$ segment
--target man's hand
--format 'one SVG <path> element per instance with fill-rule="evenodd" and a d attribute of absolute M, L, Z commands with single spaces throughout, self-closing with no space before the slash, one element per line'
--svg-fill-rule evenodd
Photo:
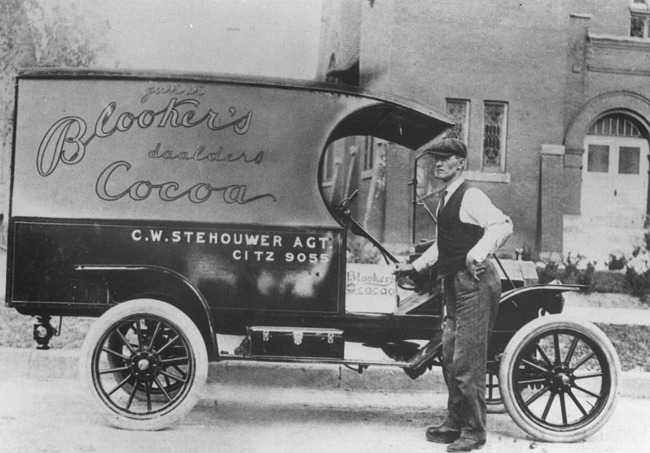
<path fill-rule="evenodd" d="M 396 269 L 393 271 L 393 275 L 395 275 L 397 279 L 404 277 L 413 275 L 417 273 L 417 272 L 412 264 L 408 263 L 404 264 L 398 264 Z"/>
<path fill-rule="evenodd" d="M 484 263 L 477 262 L 475 259 L 467 255 L 466 260 L 466 269 L 472 276 L 476 281 L 479 281 L 480 275 L 484 272 L 486 267 Z"/>

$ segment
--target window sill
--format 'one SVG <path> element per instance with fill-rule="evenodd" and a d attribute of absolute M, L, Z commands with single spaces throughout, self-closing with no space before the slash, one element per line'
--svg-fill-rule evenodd
<path fill-rule="evenodd" d="M 504 183 L 509 184 L 511 181 L 511 177 L 510 173 L 491 173 L 479 171 L 466 171 L 462 173 L 466 180 L 471 181 L 485 182 Z"/>
<path fill-rule="evenodd" d="M 650 39 L 647 37 L 633 37 L 627 36 L 605 35 L 589 33 L 589 40 L 592 45 L 597 48 L 633 49 L 647 51 L 650 46 Z"/>
<path fill-rule="evenodd" d="M 631 13 L 650 14 L 650 7 L 648 4 L 644 3 L 634 3 L 630 5 L 630 9 Z"/>
<path fill-rule="evenodd" d="M 363 170 L 361 175 L 362 179 L 371 179 L 373 175 L 373 170 L 371 169 L 369 170 Z"/>

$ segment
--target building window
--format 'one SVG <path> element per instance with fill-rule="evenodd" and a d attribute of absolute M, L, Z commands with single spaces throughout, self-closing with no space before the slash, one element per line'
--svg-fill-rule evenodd
<path fill-rule="evenodd" d="M 625 147 L 621 146 L 619 150 L 619 174 L 633 174 L 638 175 L 640 172 L 640 155 L 641 151 L 639 147 Z"/>
<path fill-rule="evenodd" d="M 600 119 L 589 128 L 589 135 L 595 135 L 616 136 L 638 138 L 643 137 L 637 126 L 626 116 L 622 115 L 612 114 L 604 117 Z"/>
<path fill-rule="evenodd" d="M 645 0 L 633 0 L 630 6 L 630 10 L 631 14 L 630 19 L 630 27 L 629 36 L 639 38 L 650 38 L 650 7 Z"/>
<path fill-rule="evenodd" d="M 505 171 L 506 132 L 507 120 L 507 104 L 502 102 L 485 102 L 484 107 L 484 127 L 483 138 L 482 171 L 501 172 Z"/>
<path fill-rule="evenodd" d="M 325 153 L 323 161 L 322 177 L 324 183 L 332 183 L 337 177 L 337 172 L 342 162 L 345 149 L 345 140 L 338 140 L 331 144 L 330 144 Z"/>
<path fill-rule="evenodd" d="M 453 128 L 446 132 L 446 137 L 459 139 L 463 141 L 467 144 L 468 142 L 469 116 L 469 100 L 451 99 L 447 99 L 446 109 L 447 113 L 452 117 L 455 123 Z"/>
<path fill-rule="evenodd" d="M 334 167 L 334 159 L 332 146 L 331 144 L 325 153 L 323 163 L 323 171 L 322 173 L 323 177 L 323 181 L 328 182 L 333 179 Z"/>
<path fill-rule="evenodd" d="M 597 145 L 591 144 L 588 146 L 587 167 L 587 172 L 607 173 L 609 170 L 609 146 L 605 145 Z"/>
<path fill-rule="evenodd" d="M 630 24 L 630 36 L 640 38 L 648 38 L 649 35 L 648 30 L 648 16 L 639 14 L 632 14 Z"/>
<path fill-rule="evenodd" d="M 364 150 L 362 158 L 362 171 L 365 172 L 372 171 L 374 166 L 374 159 L 375 155 L 374 150 L 374 137 L 368 136 L 365 140 Z"/>

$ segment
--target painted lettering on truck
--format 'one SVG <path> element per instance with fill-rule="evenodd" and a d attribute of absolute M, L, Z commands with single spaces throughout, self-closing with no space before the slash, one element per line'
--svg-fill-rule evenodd
<path fill-rule="evenodd" d="M 133 128 L 147 129 L 151 127 L 162 128 L 192 128 L 203 125 L 209 130 L 217 132 L 230 129 L 237 135 L 245 135 L 251 126 L 253 114 L 252 110 L 240 115 L 232 105 L 228 109 L 229 118 L 222 122 L 222 114 L 210 108 L 203 116 L 198 113 L 199 100 L 172 98 L 166 107 L 156 111 L 149 109 L 135 113 L 126 111 L 116 116 L 117 102 L 111 102 L 103 108 L 90 132 L 85 120 L 76 116 L 66 116 L 56 121 L 46 132 L 39 146 L 36 158 L 36 165 L 39 175 L 45 177 L 52 175 L 60 164 L 77 165 L 83 160 L 93 141 L 110 137 L 117 133 L 126 133 Z M 118 160 L 111 163 L 100 172 L 94 190 L 101 200 L 114 201 L 127 197 L 134 201 L 143 201 L 156 194 L 161 201 L 170 202 L 185 198 L 192 203 L 204 203 L 217 192 L 224 203 L 241 205 L 264 199 L 276 202 L 278 197 L 271 193 L 248 195 L 248 184 L 229 184 L 221 185 L 206 181 L 184 186 L 176 180 L 158 181 L 143 179 L 132 182 L 124 181 L 124 174 L 130 171 L 133 165 L 127 160 Z M 245 152 L 223 154 L 222 146 L 214 152 L 207 152 L 204 145 L 199 146 L 193 154 L 181 151 L 177 152 L 170 150 L 161 151 L 161 142 L 155 148 L 147 153 L 149 158 L 154 158 L 216 162 L 240 162 L 259 165 L 263 160 L 265 151 L 261 150 L 250 159 Z M 117 179 L 117 175 L 122 176 L 119 185 L 124 186 L 117 190 L 109 188 L 113 179 Z"/>

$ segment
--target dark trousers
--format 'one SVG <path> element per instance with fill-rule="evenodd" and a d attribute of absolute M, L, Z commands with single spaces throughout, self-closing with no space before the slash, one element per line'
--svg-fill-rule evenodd
<path fill-rule="evenodd" d="M 500 277 L 493 263 L 487 259 L 485 270 L 477 282 L 465 269 L 446 277 L 443 282 L 447 314 L 443 337 L 443 365 L 447 376 L 448 396 L 448 414 L 445 425 L 453 429 L 460 429 L 462 437 L 479 440 L 486 438 L 486 414 L 485 391 L 487 353 L 489 336 L 497 314 L 501 291 Z"/>

